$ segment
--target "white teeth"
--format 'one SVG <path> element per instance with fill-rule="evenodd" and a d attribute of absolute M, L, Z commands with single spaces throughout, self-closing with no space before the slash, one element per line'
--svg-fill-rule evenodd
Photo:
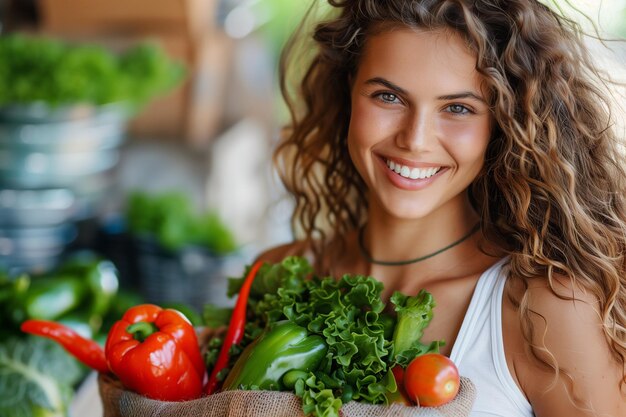
<path fill-rule="evenodd" d="M 390 160 L 387 160 L 387 164 L 389 168 L 397 173 L 403 177 L 413 179 L 423 179 L 428 178 L 440 171 L 441 167 L 421 168 L 411 168 L 407 166 L 402 165 Z"/>

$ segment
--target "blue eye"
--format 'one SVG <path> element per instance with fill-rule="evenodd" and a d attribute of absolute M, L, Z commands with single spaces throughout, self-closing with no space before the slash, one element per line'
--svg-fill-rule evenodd
<path fill-rule="evenodd" d="M 454 114 L 466 114 L 471 113 L 473 112 L 466 107 L 462 105 L 458 104 L 452 104 L 447 107 L 447 111 Z"/>
<path fill-rule="evenodd" d="M 386 92 L 379 92 L 381 93 L 377 93 L 373 94 L 373 97 L 387 104 L 395 104 L 400 103 L 400 100 L 397 95 L 392 93 Z"/>

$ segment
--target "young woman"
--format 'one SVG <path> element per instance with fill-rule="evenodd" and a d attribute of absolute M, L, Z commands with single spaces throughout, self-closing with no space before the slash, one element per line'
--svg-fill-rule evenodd
<path fill-rule="evenodd" d="M 443 351 L 455 361 L 462 375 L 469 377 L 479 389 L 472 416 L 528 417 L 626 416 L 626 222 L 624 161 L 605 97 L 593 77 L 598 76 L 577 26 L 536 0 L 328 0 L 335 9 L 335 17 L 317 25 L 314 32 L 315 50 L 294 101 L 289 101 L 294 121 L 275 155 L 285 185 L 295 198 L 294 223 L 304 238 L 261 255 L 264 260 L 277 261 L 290 254 L 309 254 L 321 274 L 361 273 L 374 276 L 385 284 L 385 298 L 395 290 L 413 295 L 423 288 L 432 293 L 438 305 L 423 340 L 445 339 Z"/>

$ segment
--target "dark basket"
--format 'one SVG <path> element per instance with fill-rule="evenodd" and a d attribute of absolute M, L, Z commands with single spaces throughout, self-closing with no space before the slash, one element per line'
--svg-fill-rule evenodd
<path fill-rule="evenodd" d="M 139 280 L 139 288 L 146 301 L 158 304 L 173 303 L 183 303 L 191 306 L 200 311 L 206 302 L 222 306 L 227 303 L 226 291 L 227 285 L 227 278 L 224 272 L 224 266 L 228 256 L 219 256 L 202 247 L 189 245 L 175 251 L 168 250 L 162 246 L 152 237 L 143 236 L 134 238 L 134 242 Z"/>

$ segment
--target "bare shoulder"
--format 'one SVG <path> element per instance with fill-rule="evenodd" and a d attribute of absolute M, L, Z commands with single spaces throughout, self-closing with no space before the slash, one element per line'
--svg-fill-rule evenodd
<path fill-rule="evenodd" d="M 257 260 L 262 260 L 271 263 L 276 263 L 280 262 L 285 258 L 289 256 L 309 256 L 308 245 L 302 241 L 295 241 L 270 248 L 261 253 L 257 258 Z"/>
<path fill-rule="evenodd" d="M 619 383 L 624 371 L 620 364 L 612 355 L 604 332 L 598 297 L 564 277 L 556 277 L 552 289 L 547 281 L 537 280 L 531 282 L 522 301 L 529 307 L 530 321 L 524 324 L 518 314 L 502 314 L 506 327 L 519 329 L 518 334 L 508 338 L 525 344 L 521 334 L 523 325 L 532 331 L 535 355 L 550 365 L 545 365 L 530 354 L 530 348 L 523 351 L 508 344 L 507 355 L 513 354 L 512 364 L 518 383 L 527 396 L 537 417 L 561 415 L 574 416 L 626 416 L 626 392 L 620 389 Z M 521 289 L 514 286 L 508 289 L 521 296 Z M 506 300 L 502 312 L 508 309 Z M 555 371 L 555 365 L 559 368 L 558 377 Z"/>

